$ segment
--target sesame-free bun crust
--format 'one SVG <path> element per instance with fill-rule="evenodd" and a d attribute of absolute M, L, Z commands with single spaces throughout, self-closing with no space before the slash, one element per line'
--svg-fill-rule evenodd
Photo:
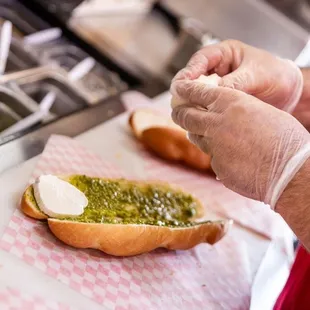
<path fill-rule="evenodd" d="M 44 220 L 48 218 L 48 216 L 38 209 L 34 204 L 32 200 L 32 186 L 29 186 L 25 191 L 22 197 L 21 202 L 21 210 L 27 215 L 32 218 L 40 220 Z"/>
<path fill-rule="evenodd" d="M 33 195 L 32 184 L 24 192 L 21 202 L 21 209 L 26 215 L 39 220 L 47 220 L 49 228 L 56 237 L 65 243 L 76 248 L 88 248 L 97 249 L 109 254 L 116 256 L 129 256 L 144 253 L 160 247 L 183 250 L 191 248 L 200 243 L 206 243 L 213 244 L 220 240 L 226 233 L 231 223 L 226 220 L 205 222 L 188 227 L 172 227 L 138 224 L 119 224 L 97 223 L 86 223 L 50 218 L 38 209 L 33 199 Z M 204 215 L 203 208 L 200 202 L 197 199 L 198 205 L 196 217 L 192 220 L 199 218 Z M 157 182 L 146 182 L 136 181 L 137 185 L 153 184 L 172 187 L 165 183 Z M 68 179 L 69 177 L 62 177 L 62 179 Z"/>
<path fill-rule="evenodd" d="M 173 128 L 165 127 L 154 127 L 146 130 L 142 132 L 141 140 L 148 148 L 159 156 L 165 159 L 177 162 L 181 162 L 192 168 L 202 171 L 211 171 L 211 160 L 210 156 L 201 151 L 198 147 L 191 143 L 186 136 L 185 132 Z"/>
<path fill-rule="evenodd" d="M 188 140 L 185 130 L 173 123 L 171 119 L 160 114 L 150 109 L 140 109 L 142 110 L 137 110 L 132 113 L 129 119 L 129 124 L 136 138 L 140 141 L 151 151 L 161 158 L 174 162 L 178 162 L 200 171 L 205 171 L 212 172 L 211 163 L 211 157 L 207 154 L 206 154 Z"/>
<path fill-rule="evenodd" d="M 161 247 L 173 250 L 184 250 L 189 249 L 200 243 L 205 243 L 214 244 L 224 236 L 228 229 L 229 223 L 224 221 L 209 222 L 191 227 L 183 228 L 173 228 L 162 226 L 145 225 L 125 224 L 94 224 L 75 222 L 63 221 L 55 219 L 48 219 L 48 224 L 50 229 L 56 237 L 68 245 L 78 248 L 93 248 L 115 256 L 130 256 L 145 253 Z"/>

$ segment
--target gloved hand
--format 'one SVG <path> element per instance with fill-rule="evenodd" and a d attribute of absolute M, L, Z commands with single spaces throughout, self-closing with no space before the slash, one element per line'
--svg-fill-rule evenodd
<path fill-rule="evenodd" d="M 173 82 L 186 79 L 192 80 L 196 79 L 201 75 L 207 75 L 215 73 L 222 77 L 221 81 L 219 85 L 241 90 L 258 98 L 278 108 L 286 111 L 290 113 L 294 110 L 301 96 L 303 88 L 303 77 L 299 68 L 291 61 L 278 58 L 267 52 L 247 45 L 241 42 L 232 40 L 228 40 L 217 44 L 205 47 L 196 53 L 191 59 L 185 68 L 180 71 L 173 80 Z"/>
<path fill-rule="evenodd" d="M 218 178 L 228 188 L 244 196 L 270 204 L 273 209 L 278 199 L 287 185 L 310 155 L 310 135 L 302 125 L 291 115 L 273 107 L 252 96 L 239 91 L 224 87 L 209 88 L 199 82 L 185 80 L 174 85 L 176 93 L 189 103 L 175 108 L 172 113 L 173 120 L 179 125 L 189 132 L 189 139 L 205 152 L 210 154 L 212 158 L 211 165 Z"/>

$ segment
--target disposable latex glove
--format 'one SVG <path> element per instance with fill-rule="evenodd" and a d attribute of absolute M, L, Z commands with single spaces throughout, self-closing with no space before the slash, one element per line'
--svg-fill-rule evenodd
<path fill-rule="evenodd" d="M 252 96 L 239 91 L 224 87 L 209 88 L 201 83 L 192 81 L 178 82 L 175 88 L 178 95 L 189 103 L 173 108 L 172 117 L 175 122 L 189 132 L 189 139 L 206 153 L 210 154 L 212 158 L 211 165 L 219 180 L 228 188 L 244 196 L 270 204 L 273 209 L 278 199 L 287 185 L 310 155 L 310 135 L 302 125 L 291 115 L 273 107 Z"/>
<path fill-rule="evenodd" d="M 208 75 L 216 72 L 222 78 L 219 85 L 241 90 L 258 98 L 278 108 L 291 113 L 298 103 L 302 93 L 303 87 L 303 78 L 300 69 L 291 61 L 278 58 L 267 52 L 247 45 L 238 41 L 229 40 L 213 45 L 207 46 L 196 53 L 190 60 L 186 67 L 177 74 L 173 81 L 183 80 L 187 79 L 192 80 L 196 79 L 202 75 Z M 172 87 L 172 93 L 175 94 Z"/>

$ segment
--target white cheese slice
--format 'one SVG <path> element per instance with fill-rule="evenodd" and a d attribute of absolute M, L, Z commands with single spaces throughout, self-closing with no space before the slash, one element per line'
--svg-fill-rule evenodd
<path fill-rule="evenodd" d="M 84 213 L 84 208 L 88 205 L 88 201 L 86 196 L 79 189 L 67 182 L 55 176 L 51 175 L 41 175 L 33 185 L 34 191 L 34 196 L 39 207 L 42 212 L 51 217 L 59 218 L 66 217 L 78 216 Z"/>
<path fill-rule="evenodd" d="M 193 81 L 204 83 L 202 84 L 207 85 L 210 87 L 216 87 L 218 86 L 221 79 L 217 74 L 213 74 L 209 76 L 202 75 L 198 78 Z M 174 108 L 181 105 L 186 104 L 186 101 L 181 98 L 178 98 L 173 96 L 171 100 L 171 107 Z"/>

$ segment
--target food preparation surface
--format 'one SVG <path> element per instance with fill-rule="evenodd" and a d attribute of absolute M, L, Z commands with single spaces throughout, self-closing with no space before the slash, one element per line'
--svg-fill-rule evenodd
<path fill-rule="evenodd" d="M 171 308 L 186 309 L 186 304 L 182 303 L 178 294 L 182 291 L 175 280 L 180 281 L 184 280 L 190 291 L 195 288 L 196 292 L 188 295 L 207 297 L 206 293 L 213 285 L 211 274 L 217 278 L 216 287 L 222 287 L 212 298 L 208 295 L 209 300 L 218 300 L 217 309 L 225 308 L 225 292 L 229 291 L 224 283 L 229 279 L 230 286 L 240 285 L 241 295 L 244 299 L 242 305 L 247 309 L 251 292 L 251 284 L 264 255 L 270 243 L 270 240 L 243 228 L 235 225 L 229 234 L 228 238 L 212 250 L 206 245 L 202 245 L 189 252 L 157 252 L 151 262 L 159 262 L 165 267 L 166 271 L 149 271 L 149 261 L 142 257 L 123 259 L 114 259 L 97 252 L 87 253 L 87 265 L 84 260 L 85 252 L 72 249 L 65 250 L 67 254 L 66 259 L 78 261 L 76 266 L 71 265 L 70 274 L 71 280 L 81 281 L 81 271 L 83 281 L 89 277 L 94 278 L 87 272 L 94 263 L 97 267 L 94 272 L 101 276 L 103 282 L 111 280 L 115 286 L 102 283 L 92 283 L 94 288 L 106 296 L 106 308 L 114 309 L 118 306 L 124 306 L 124 302 L 130 291 L 136 298 L 136 302 L 132 301 L 135 306 L 139 300 L 137 293 L 142 292 L 154 306 L 172 304 Z M 20 255 L 24 248 L 22 235 L 20 247 L 15 242 L 12 251 L 0 251 L 0 293 L 13 289 L 34 296 L 72 306 L 75 309 L 103 309 L 92 296 L 63 281 L 68 275 L 65 271 L 57 273 L 57 277 L 51 277 L 36 266 L 35 260 L 32 267 L 26 257 L 22 259 Z M 84 147 L 97 153 L 106 161 L 114 164 L 127 175 L 135 176 L 135 178 L 142 178 L 151 177 L 146 169 L 145 162 L 135 145 L 126 125 L 128 115 L 122 115 L 83 134 L 76 138 Z M 18 167 L 1 174 L 0 185 L 3 190 L 0 196 L 1 202 L 0 235 L 4 234 L 5 228 L 9 223 L 18 233 L 19 223 L 12 223 L 12 215 L 15 211 L 22 192 L 30 178 L 36 163 L 37 159 L 35 158 Z M 178 274 L 178 264 L 183 268 L 189 261 L 195 264 L 194 278 L 187 274 Z M 169 291 L 163 292 L 166 286 L 160 287 L 159 296 L 154 295 L 158 287 L 157 276 L 170 281 L 174 285 L 166 287 Z M 47 251 L 48 246 L 53 240 L 49 234 L 43 235 L 41 246 L 42 252 Z M 55 255 L 61 255 L 64 247 L 57 242 L 53 249 Z M 118 270 L 124 264 L 131 267 L 120 278 Z M 57 265 L 57 261 L 51 258 L 47 263 L 52 270 Z M 41 224 L 36 224 L 39 228 L 38 232 L 33 231 L 33 238 L 40 231 L 45 231 Z M 31 256 L 37 250 L 34 242 L 34 248 L 27 254 Z M 110 268 L 108 274 L 99 273 L 108 267 Z M 245 282 L 238 283 L 241 275 L 245 277 Z M 237 265 L 227 267 L 231 260 Z M 138 278 L 133 275 L 131 268 L 139 268 L 134 271 Z M 34 229 L 30 221 L 27 229 Z M 128 285 L 128 280 L 132 287 L 128 292 Z M 197 272 L 203 274 L 199 278 Z M 196 279 L 193 284 L 190 279 Z M 209 214 L 211 218 L 217 216 Z M 25 219 L 20 214 L 22 221 Z M 227 278 L 223 277 L 226 273 Z"/>

